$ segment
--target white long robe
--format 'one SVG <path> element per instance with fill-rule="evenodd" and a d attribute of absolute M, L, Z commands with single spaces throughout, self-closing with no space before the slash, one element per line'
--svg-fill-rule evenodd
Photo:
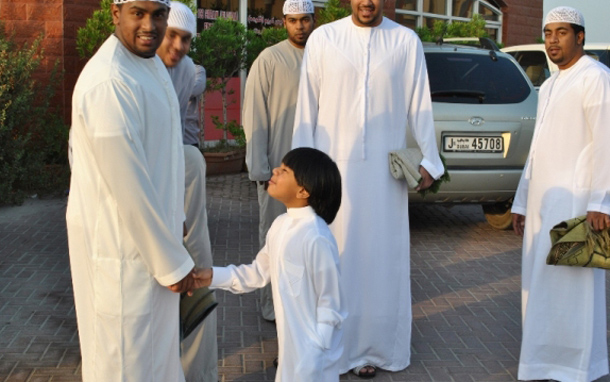
<path fill-rule="evenodd" d="M 519 368 L 519 379 L 526 380 L 554 379 L 560 381 L 592 381 L 608 373 L 606 325 L 605 270 L 546 265 L 545 261 L 551 245 L 549 231 L 558 222 L 594 211 L 610 214 L 610 124 L 610 76 L 603 67 L 585 55 L 572 67 L 554 74 L 540 89 L 537 123 L 528 161 L 518 188 L 511 212 L 526 215 L 522 265 L 522 305 L 523 335 Z"/>
<path fill-rule="evenodd" d="M 186 276 L 194 264 L 182 244 L 184 189 L 184 167 L 178 101 L 166 68 L 158 57 L 146 59 L 131 54 L 114 35 L 109 37 L 79 76 L 73 95 L 71 138 L 72 148 L 72 174 L 67 213 L 68 242 L 82 357 L 83 381 L 122 381 L 163 382 L 184 380 L 179 358 L 179 329 L 178 316 L 179 296 L 165 287 L 175 283 Z"/>
<path fill-rule="evenodd" d="M 410 364 L 411 311 L 408 203 L 407 184 L 391 177 L 388 162 L 388 151 L 406 147 L 407 125 L 411 127 L 414 136 L 424 155 L 422 164 L 435 179 L 444 173 L 436 143 L 426 66 L 420 39 L 410 30 L 385 18 L 379 26 L 371 28 L 359 27 L 349 17 L 317 28 L 308 39 L 303 62 L 292 147 L 309 146 L 325 152 L 336 161 L 342 176 L 343 196 L 341 207 L 331 229 L 337 241 L 341 260 L 342 286 L 346 294 L 348 317 L 344 324 L 345 350 L 340 368 L 342 372 L 366 363 L 392 371 L 402 370 Z"/>
<path fill-rule="evenodd" d="M 276 219 L 269 231 L 266 243 L 252 264 L 226 267 L 214 267 L 212 286 L 236 293 L 250 292 L 271 282 L 276 315 L 279 355 L 279 365 L 275 382 L 330 382 L 339 380 L 338 361 L 343 350 L 341 326 L 346 314 L 342 304 L 342 296 L 339 281 L 339 259 L 335 241 L 325 222 L 309 207 L 292 208 Z"/>

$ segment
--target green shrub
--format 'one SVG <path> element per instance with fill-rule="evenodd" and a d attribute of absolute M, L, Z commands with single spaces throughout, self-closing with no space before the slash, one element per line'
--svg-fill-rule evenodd
<path fill-rule="evenodd" d="M 418 27 L 415 31 L 423 42 L 435 42 L 440 38 L 463 37 L 488 37 L 488 34 L 485 29 L 486 20 L 481 15 L 475 14 L 471 20 L 467 22 L 457 22 L 447 23 L 446 21 L 436 20 L 434 23 L 432 28 L 424 27 Z"/>
<path fill-rule="evenodd" d="M 342 0 L 330 0 L 325 3 L 325 7 L 321 9 L 317 18 L 316 23 L 318 26 L 335 21 L 341 19 L 350 15 L 352 11 L 349 3 L 345 4 L 340 1 Z"/>
<path fill-rule="evenodd" d="M 112 4 L 112 0 L 101 0 L 100 9 L 95 11 L 90 18 L 86 20 L 85 27 L 79 28 L 77 32 L 76 47 L 78 53 L 81 58 L 90 58 L 110 35 L 114 32 L 115 28 L 112 19 L 112 15 L 110 9 L 110 5 Z"/>
<path fill-rule="evenodd" d="M 27 194 L 51 192 L 59 187 L 65 187 L 68 171 L 66 162 L 67 128 L 49 104 L 53 98 L 55 89 L 61 76 L 57 73 L 57 64 L 50 78 L 49 85 L 43 87 L 31 76 L 39 67 L 44 54 L 40 46 L 43 37 L 37 38 L 31 45 L 17 46 L 14 42 L 13 36 L 5 36 L 4 28 L 0 23 L 0 205 L 21 203 Z"/>

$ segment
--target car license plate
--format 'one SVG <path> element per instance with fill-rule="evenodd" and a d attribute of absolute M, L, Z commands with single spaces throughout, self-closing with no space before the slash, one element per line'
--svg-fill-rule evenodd
<path fill-rule="evenodd" d="M 504 151 L 504 142 L 503 137 L 495 136 L 482 137 L 478 136 L 477 137 L 469 136 L 444 136 L 443 147 L 443 151 L 448 152 L 470 152 L 493 153 L 500 153 Z"/>

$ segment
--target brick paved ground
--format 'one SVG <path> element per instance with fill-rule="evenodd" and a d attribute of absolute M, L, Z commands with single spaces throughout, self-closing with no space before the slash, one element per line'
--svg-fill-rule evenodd
<path fill-rule="evenodd" d="M 520 338 L 520 240 L 510 232 L 500 232 L 489 229 L 478 206 L 464 206 L 448 209 L 438 206 L 414 206 L 411 211 L 413 315 L 412 365 L 403 372 L 395 373 L 379 372 L 374 381 L 515 381 Z M 71 289 L 64 217 L 66 200 L 30 200 L 22 207 L 0 208 L 0 382 L 45 381 L 80 381 L 80 359 Z M 222 381 L 272 381 L 274 377 L 272 362 L 278 352 L 274 326 L 260 318 L 256 293 L 238 296 L 218 291 L 219 369 Z M 216 264 L 250 262 L 257 250 L 257 206 L 254 188 L 244 174 L 208 178 L 210 226 Z M 343 375 L 341 381 L 363 381 L 352 375 Z M 609 377 L 598 380 L 608 382 Z"/>

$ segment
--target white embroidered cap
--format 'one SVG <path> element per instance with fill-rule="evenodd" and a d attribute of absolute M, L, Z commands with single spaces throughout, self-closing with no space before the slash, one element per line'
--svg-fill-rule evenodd
<path fill-rule="evenodd" d="M 551 23 L 556 23 L 560 22 L 574 24 L 578 25 L 584 28 L 585 26 L 585 22 L 584 17 L 581 12 L 572 7 L 564 6 L 560 6 L 550 10 L 545 19 L 544 26 Z"/>
<path fill-rule="evenodd" d="M 294 14 L 314 14 L 314 6 L 311 0 L 286 0 L 283 6 L 283 15 Z"/>
<path fill-rule="evenodd" d="M 145 0 L 148 1 L 153 1 L 161 3 L 167 6 L 168 7 L 170 7 L 170 1 L 168 0 Z M 139 1 L 137 0 L 113 0 L 114 4 L 123 4 L 125 3 L 135 1 Z"/>
<path fill-rule="evenodd" d="M 170 5 L 170 10 L 168 18 L 168 28 L 174 28 L 191 33 L 191 37 L 196 37 L 196 20 L 195 16 L 190 8 L 186 5 L 180 2 L 176 1 L 172 1 Z"/>

